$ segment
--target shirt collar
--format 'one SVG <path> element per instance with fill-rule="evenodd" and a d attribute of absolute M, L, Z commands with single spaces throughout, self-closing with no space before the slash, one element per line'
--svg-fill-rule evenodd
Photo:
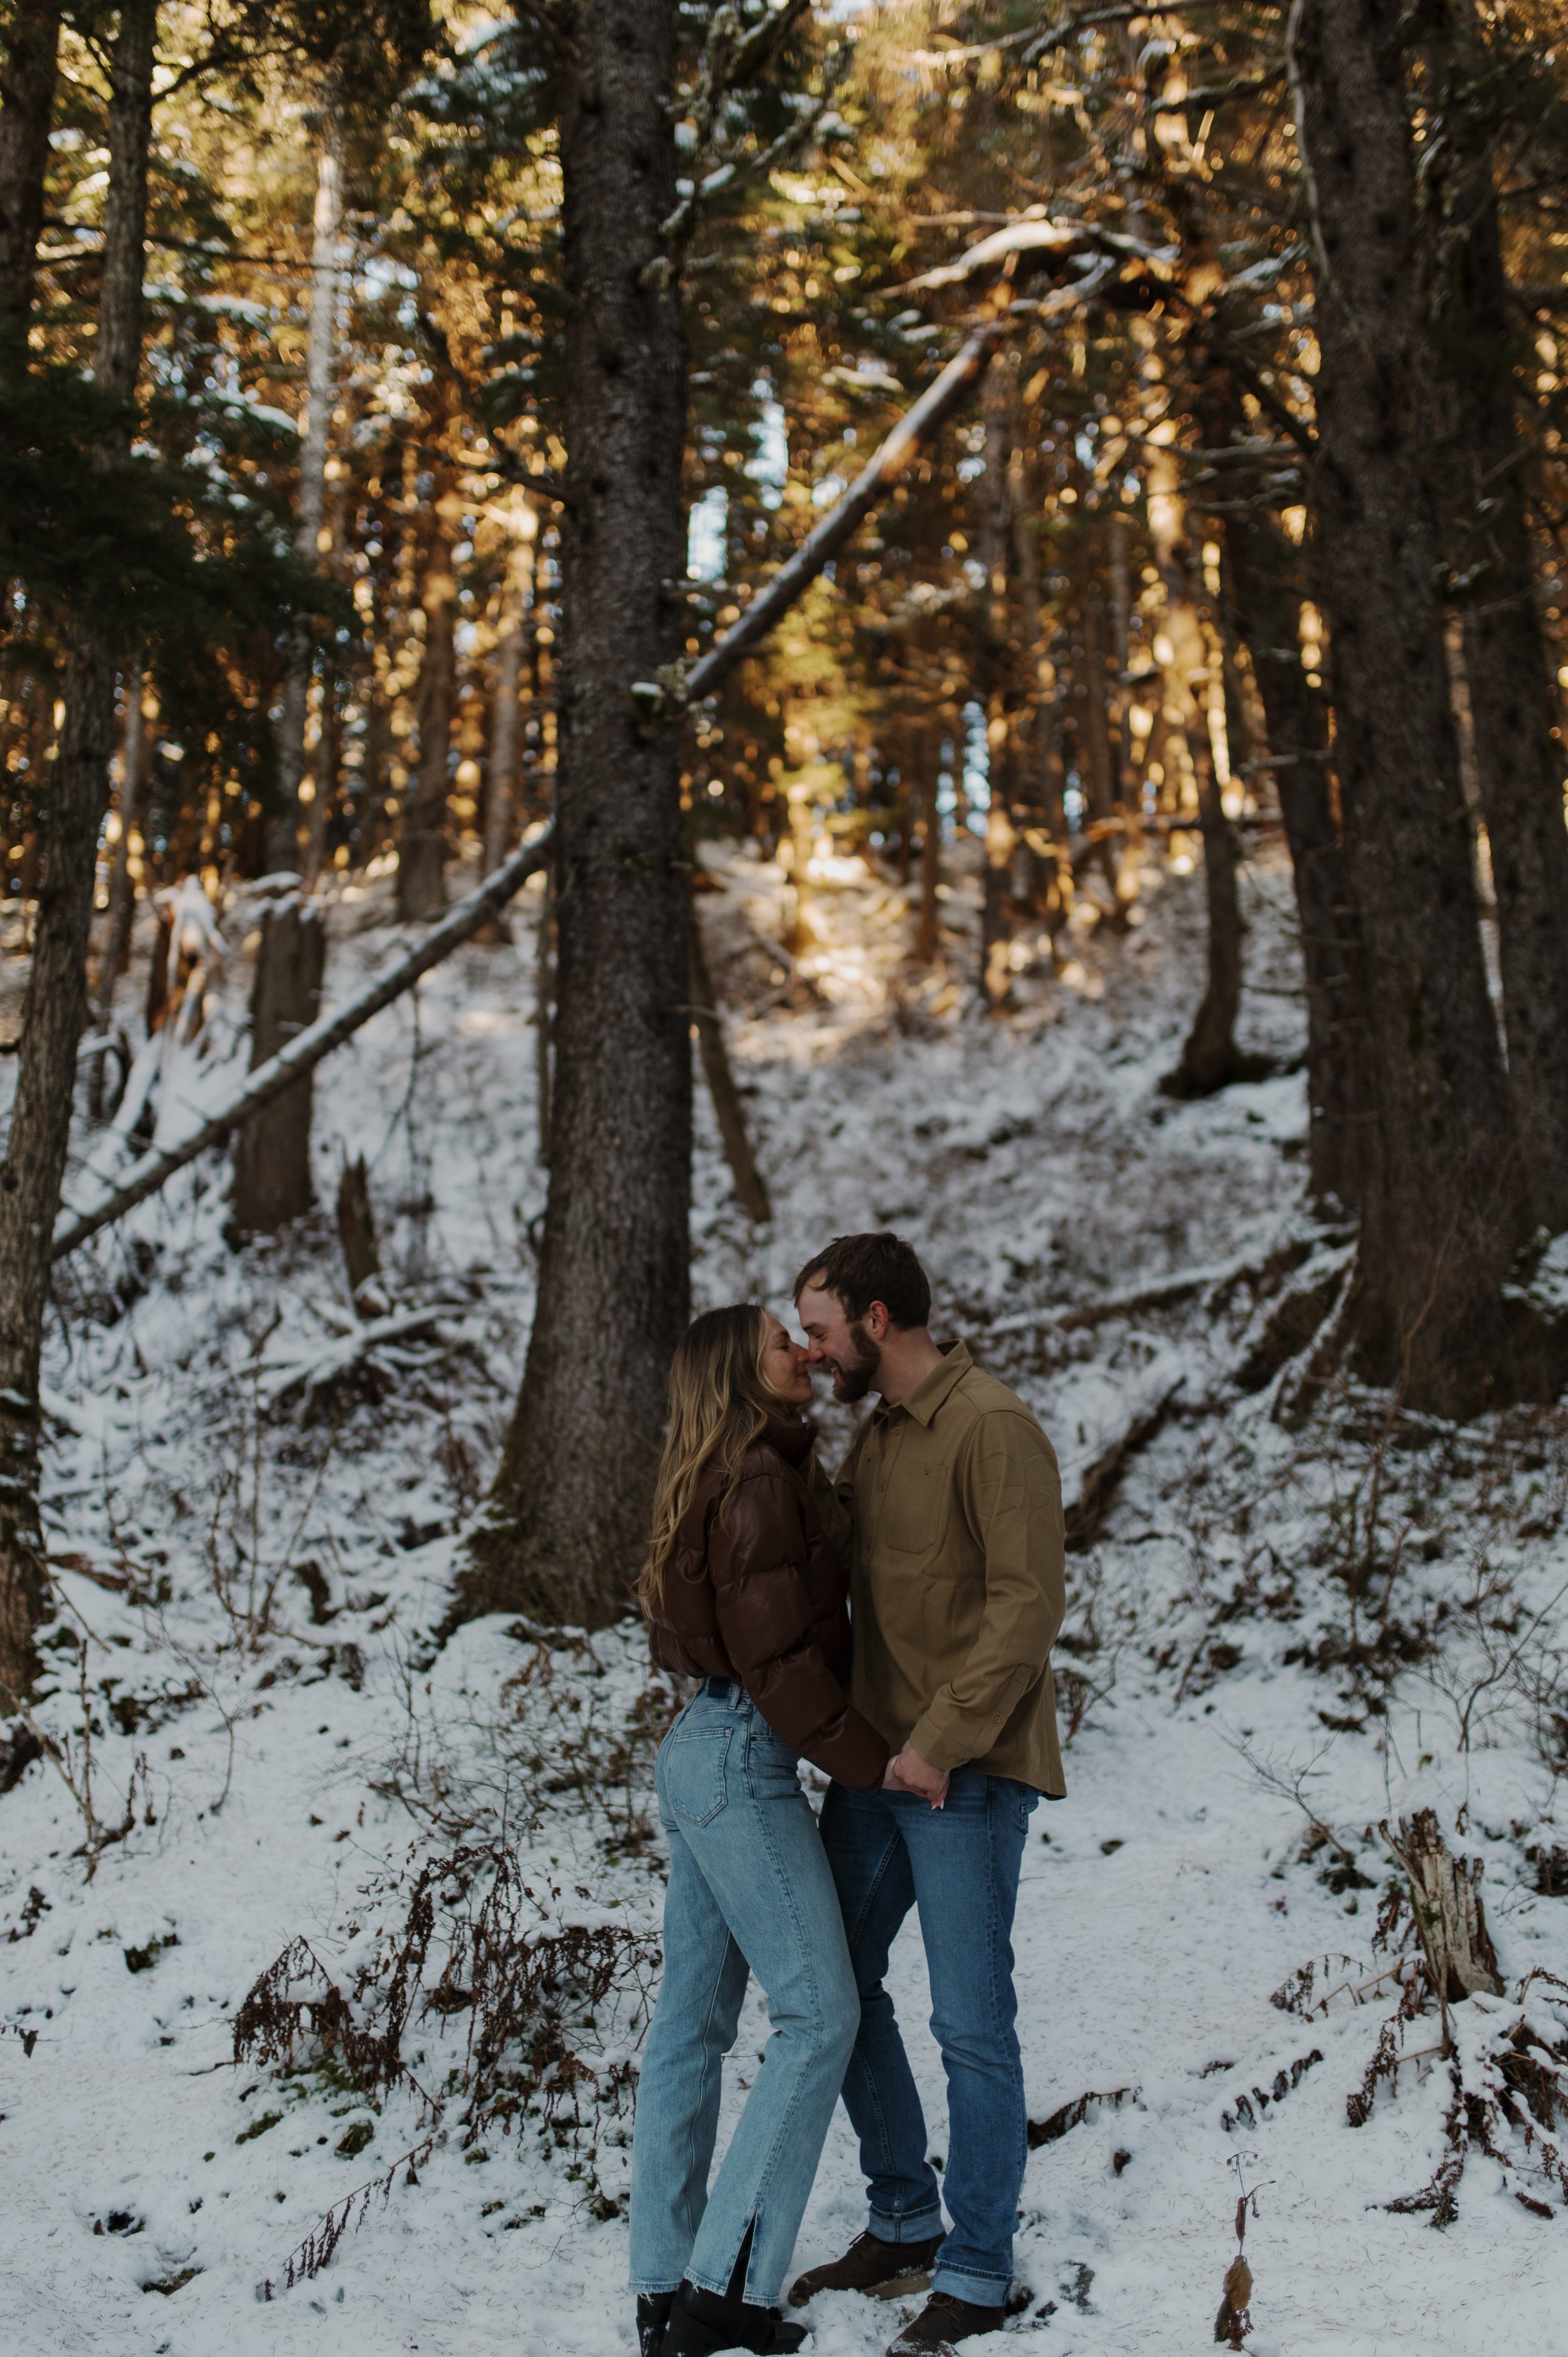
<path fill-rule="evenodd" d="M 906 1400 L 892 1405 L 883 1402 L 875 1413 L 885 1418 L 901 1409 L 929 1428 L 937 1412 L 964 1373 L 973 1366 L 967 1346 L 961 1341 L 947 1346 L 940 1365 L 932 1371 Z"/>

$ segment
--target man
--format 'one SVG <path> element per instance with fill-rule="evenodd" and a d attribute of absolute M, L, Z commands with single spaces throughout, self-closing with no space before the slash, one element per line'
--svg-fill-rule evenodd
<path fill-rule="evenodd" d="M 863 2012 L 843 2091 L 868 2184 L 870 2225 L 841 2259 L 800 2276 L 789 2296 L 797 2307 L 824 2289 L 892 2290 L 933 2268 L 928 2305 L 892 2341 L 886 2357 L 913 2357 L 1001 2328 L 1011 2278 L 1013 2237 L 1026 2155 L 1026 2121 L 1010 1938 L 1029 1817 L 1039 1795 L 1064 1792 L 1048 1656 L 1065 1610 L 1063 1523 L 1057 1458 L 1031 1411 L 1011 1390 L 976 1368 L 963 1344 L 940 1349 L 929 1333 L 930 1286 L 912 1247 L 887 1232 L 839 1238 L 803 1268 L 794 1292 L 811 1361 L 831 1371 L 841 1401 L 880 1394 L 838 1477 L 839 1494 L 854 1523 L 852 1703 L 894 1748 L 885 1786 L 866 1792 L 832 1784 L 821 1824 L 845 1921 Z M 946 2234 L 921 2108 L 884 1977 L 891 1943 L 912 1905 L 918 1908 L 949 2095 L 950 2147 L 943 2186 L 950 2225 Z"/>

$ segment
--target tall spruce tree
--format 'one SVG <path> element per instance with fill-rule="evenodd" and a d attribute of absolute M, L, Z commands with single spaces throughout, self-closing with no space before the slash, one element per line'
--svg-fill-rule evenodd
<path fill-rule="evenodd" d="M 1369 1104 L 1361 1160 L 1361 1233 L 1352 1303 L 1353 1329 L 1363 1364 L 1417 1406 L 1449 1415 L 1467 1415 L 1490 1396 L 1506 1358 L 1502 1280 L 1527 1226 L 1524 1173 L 1486 979 L 1444 651 L 1438 497 L 1427 386 L 1407 75 L 1409 27 L 1395 0 L 1294 0 L 1289 25 L 1290 70 L 1313 236 L 1319 347 L 1315 482 L 1324 602 L 1331 636 L 1337 756 L 1349 867 L 1365 957 Z"/>

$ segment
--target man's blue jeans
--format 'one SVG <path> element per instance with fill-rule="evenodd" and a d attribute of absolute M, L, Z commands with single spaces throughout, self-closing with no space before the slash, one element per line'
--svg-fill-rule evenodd
<path fill-rule="evenodd" d="M 727 2288 L 748 2228 L 756 2222 L 743 2296 L 762 2307 L 777 2303 L 859 2023 L 859 2005 L 840 1911 L 816 1820 L 798 1780 L 798 1758 L 736 1685 L 726 1701 L 703 1689 L 688 1706 L 660 1749 L 655 1783 L 671 1863 L 664 1912 L 664 1976 L 643 2057 L 637 2103 L 631 2187 L 630 2277 L 635 2293 L 671 2292 L 683 2279 L 722 2295 Z M 772 2033 L 711 2193 L 707 2188 L 721 2097 L 722 2059 L 734 2039 L 749 1966 L 766 1993 Z"/>
<path fill-rule="evenodd" d="M 1013 2237 L 1028 2147 L 1011 1938 L 1027 1822 L 1039 1796 L 1019 1781 L 965 1770 L 954 1773 L 941 1811 L 913 1795 L 832 1786 L 822 1810 L 822 1835 L 839 1895 L 860 1997 L 860 2027 L 843 2089 L 868 2186 L 871 2232 L 885 2241 L 909 2243 L 942 2233 L 941 2195 L 927 2154 L 926 2123 L 884 1976 L 892 1942 L 912 1906 L 918 1907 L 932 1997 L 931 2029 L 940 2048 L 949 2090 L 950 2147 L 942 2189 L 950 2222 L 934 2273 L 933 2288 L 980 2305 L 1003 2305 L 1011 2282 Z"/>

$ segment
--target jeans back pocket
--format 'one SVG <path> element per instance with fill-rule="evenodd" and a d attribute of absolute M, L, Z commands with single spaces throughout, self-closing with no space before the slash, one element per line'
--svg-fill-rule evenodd
<path fill-rule="evenodd" d="M 689 1727 L 678 1727 L 663 1746 L 658 1779 L 663 1798 L 677 1821 L 697 1826 L 707 1825 L 725 1808 L 727 1797 L 725 1773 L 733 1727 L 706 1725 Z"/>

